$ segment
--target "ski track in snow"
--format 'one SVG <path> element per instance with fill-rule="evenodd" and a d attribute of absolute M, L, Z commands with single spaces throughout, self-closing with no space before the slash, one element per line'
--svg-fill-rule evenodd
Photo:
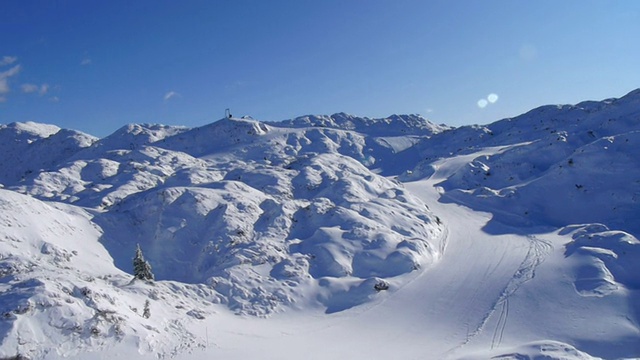
<path fill-rule="evenodd" d="M 465 346 L 486 329 L 489 321 L 493 316 L 499 310 L 497 322 L 493 332 L 491 344 L 491 349 L 499 347 L 503 337 L 509 313 L 509 298 L 526 282 L 534 278 L 536 269 L 544 260 L 547 255 L 552 251 L 553 247 L 549 242 L 530 235 L 526 237 L 529 242 L 529 249 L 524 259 L 507 284 L 492 307 L 486 314 L 482 321 L 478 326 L 460 346 Z"/>
<path fill-rule="evenodd" d="M 546 256 L 553 250 L 552 243 L 533 235 L 513 237 L 527 242 L 528 249 L 522 261 L 489 309 L 471 332 L 467 328 L 467 335 L 461 343 L 443 354 L 444 357 L 451 357 L 458 351 L 470 343 L 482 333 L 486 331 L 491 331 L 491 349 L 499 347 L 503 338 L 509 315 L 509 298 L 525 283 L 534 278 L 536 268 L 544 261 Z M 480 152 L 461 156 L 434 164 L 435 171 L 429 179 L 424 182 L 426 188 L 438 194 L 433 196 L 442 196 L 442 189 L 436 184 L 441 180 L 449 176 L 472 159 L 482 155 L 490 155 L 503 151 L 510 147 L 496 147 L 494 148 L 484 149 Z M 491 279 L 496 270 L 502 267 L 507 253 L 504 251 L 499 258 L 492 259 L 493 265 L 487 268 L 480 278 L 483 280 Z M 448 230 L 451 225 L 447 225 L 446 239 L 444 242 L 465 240 L 459 239 L 449 239 L 450 234 Z M 497 318 L 495 326 L 492 330 L 488 329 L 490 320 L 494 318 L 497 312 Z M 474 303 L 481 285 L 479 285 L 469 303 Z M 428 198 L 422 198 L 425 202 L 430 203 Z M 460 279 L 451 279 L 453 283 Z M 459 226 L 464 225 L 460 223 L 454 225 Z M 443 251 L 443 257 L 448 256 Z"/>

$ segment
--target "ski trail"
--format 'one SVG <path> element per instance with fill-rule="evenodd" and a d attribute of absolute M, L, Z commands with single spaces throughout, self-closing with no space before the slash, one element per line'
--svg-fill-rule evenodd
<path fill-rule="evenodd" d="M 439 258 L 443 257 L 445 253 L 449 239 L 450 234 L 449 233 L 449 229 L 446 223 L 443 227 L 443 231 L 440 237 L 438 247 L 439 254 Z"/>
<path fill-rule="evenodd" d="M 529 244 L 529 248 L 524 259 L 493 305 L 485 315 L 475 330 L 471 332 L 464 342 L 447 352 L 447 355 L 451 355 L 455 351 L 465 346 L 484 331 L 493 315 L 500 309 L 500 311 L 496 326 L 493 330 L 491 346 L 492 349 L 498 347 L 501 343 L 508 318 L 509 310 L 509 297 L 515 293 L 524 283 L 534 278 L 536 269 L 544 260 L 553 248 L 550 242 L 543 240 L 529 234 L 526 238 Z"/>
<path fill-rule="evenodd" d="M 501 303 L 502 307 L 498 321 L 497 325 L 492 338 L 491 349 L 498 347 L 502 341 L 503 336 L 506 325 L 507 320 L 509 311 L 509 298 L 507 297 L 504 302 Z"/>
<path fill-rule="evenodd" d="M 450 225 L 446 221 L 451 221 L 454 226 L 458 226 L 452 234 L 453 238 L 449 239 L 453 247 L 451 255 L 441 258 L 443 264 L 455 264 L 460 261 L 476 263 L 478 272 L 472 274 L 444 272 L 444 276 L 453 277 L 452 284 L 462 280 L 475 283 L 472 289 L 461 287 L 456 291 L 454 287 L 448 296 L 452 299 L 457 299 L 462 294 L 467 297 L 466 301 L 456 302 L 456 307 L 461 314 L 460 319 L 465 319 L 466 334 L 441 353 L 440 358 L 451 358 L 462 348 L 473 342 L 482 341 L 494 348 L 498 347 L 502 344 L 506 327 L 509 321 L 510 303 L 509 298 L 525 283 L 534 278 L 536 269 L 545 259 L 552 249 L 551 243 L 534 236 L 512 234 L 509 243 L 504 243 L 506 247 L 495 247 L 495 252 L 479 262 L 472 257 L 468 257 L 464 252 L 478 250 L 479 255 L 485 251 L 482 246 L 476 248 L 474 243 L 468 243 L 468 235 L 474 236 L 472 232 L 460 230 L 460 225 L 481 225 L 471 221 L 467 224 L 459 219 L 467 219 L 468 215 L 465 211 L 455 212 L 456 207 L 446 208 L 446 204 L 442 209 L 444 214 L 462 216 L 458 218 L 444 219 L 447 230 Z M 434 164 L 434 173 L 425 182 L 416 182 L 407 186 L 426 201 L 433 203 L 446 196 L 445 190 L 437 185 L 478 154 L 470 154 L 455 158 L 455 161 L 439 162 Z M 498 283 L 494 283 L 494 276 L 497 272 L 503 279 Z M 454 200 L 454 203 L 463 208 L 471 208 L 466 204 Z M 435 267 L 431 272 L 433 276 L 438 273 L 439 268 Z M 517 253 L 521 258 L 520 263 L 515 257 Z M 494 153 L 502 149 L 491 149 Z M 436 211 L 440 207 L 433 205 Z M 484 305 L 478 307 L 483 301 Z"/>

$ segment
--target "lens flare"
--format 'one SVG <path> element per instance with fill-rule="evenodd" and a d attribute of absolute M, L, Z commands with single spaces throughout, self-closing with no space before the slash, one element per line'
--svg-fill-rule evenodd
<path fill-rule="evenodd" d="M 489 103 L 495 103 L 498 99 L 499 98 L 497 94 L 493 93 L 492 93 L 488 95 L 487 99 Z"/>
<path fill-rule="evenodd" d="M 485 99 L 482 99 L 478 100 L 477 104 L 479 108 L 485 108 L 488 104 L 489 102 Z"/>

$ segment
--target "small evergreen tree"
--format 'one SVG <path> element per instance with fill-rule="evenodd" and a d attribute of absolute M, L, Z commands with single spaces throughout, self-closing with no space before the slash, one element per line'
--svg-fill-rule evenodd
<path fill-rule="evenodd" d="M 143 280 L 154 280 L 154 276 L 151 270 L 152 270 L 150 265 L 144 258 L 139 244 L 137 244 L 136 252 L 133 261 L 134 274 L 135 278 Z"/>
<path fill-rule="evenodd" d="M 143 317 L 148 319 L 150 316 L 150 303 L 148 299 L 145 302 L 143 312 Z"/>

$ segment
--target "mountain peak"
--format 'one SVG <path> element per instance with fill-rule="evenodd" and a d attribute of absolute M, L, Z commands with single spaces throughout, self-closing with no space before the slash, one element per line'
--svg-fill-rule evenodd
<path fill-rule="evenodd" d="M 640 100 L 640 88 L 633 90 L 628 93 L 617 100 L 620 100 L 618 101 L 631 102 L 639 102 Z"/>
<path fill-rule="evenodd" d="M 4 125 L 5 124 L 0 125 L 0 131 L 11 131 L 17 134 L 25 134 L 22 136 L 32 137 L 45 138 L 59 131 L 61 129 L 54 125 L 39 123 L 29 121 L 27 122 L 14 122 Z"/>
<path fill-rule="evenodd" d="M 383 118 L 376 118 L 360 117 L 341 112 L 330 115 L 308 115 L 302 116 L 289 120 L 273 123 L 274 126 L 302 128 L 300 127 L 324 127 L 358 132 L 371 135 L 384 136 L 415 135 L 431 135 L 449 129 L 449 127 L 441 125 L 437 125 L 419 115 L 393 115 Z"/>
<path fill-rule="evenodd" d="M 258 137 L 265 135 L 270 131 L 270 127 L 264 123 L 259 121 L 247 118 L 224 118 L 209 124 L 191 129 L 169 137 L 163 141 L 162 147 L 168 149 L 178 151 L 185 152 L 194 156 L 201 156 L 228 147 L 251 143 Z"/>

